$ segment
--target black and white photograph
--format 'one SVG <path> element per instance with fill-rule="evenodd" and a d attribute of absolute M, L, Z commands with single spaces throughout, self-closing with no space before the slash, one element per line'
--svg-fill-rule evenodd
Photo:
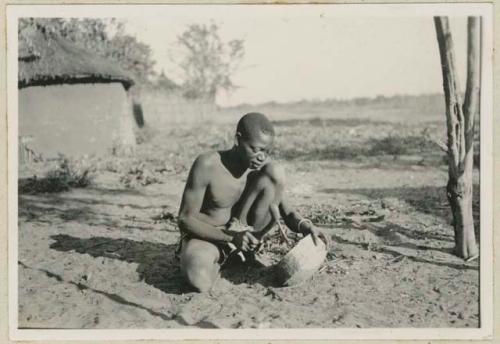
<path fill-rule="evenodd" d="M 316 5 L 12 5 L 7 8 L 9 163 L 9 316 L 11 336 L 17 339 L 391 339 L 485 339 L 493 334 L 492 236 L 492 94 L 493 10 L 491 4 Z"/>

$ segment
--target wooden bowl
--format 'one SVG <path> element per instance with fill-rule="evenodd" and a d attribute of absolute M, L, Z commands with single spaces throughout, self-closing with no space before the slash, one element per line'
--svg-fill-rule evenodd
<path fill-rule="evenodd" d="M 283 258 L 275 267 L 276 276 L 280 285 L 285 286 L 290 286 L 302 283 L 311 277 L 320 267 L 327 255 L 326 246 L 320 238 L 318 241 L 318 245 L 316 246 L 313 241 L 311 235 L 308 235 L 300 240 L 296 246 L 286 254 Z"/>

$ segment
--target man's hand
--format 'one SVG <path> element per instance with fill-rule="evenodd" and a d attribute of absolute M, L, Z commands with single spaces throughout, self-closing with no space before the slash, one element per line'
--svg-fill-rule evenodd
<path fill-rule="evenodd" d="M 318 244 L 318 240 L 322 239 L 328 249 L 329 248 L 331 244 L 331 240 L 330 237 L 325 234 L 324 231 L 323 231 L 318 228 L 314 226 L 312 226 L 310 231 L 313 239 L 313 241 L 315 244 L 316 245 Z"/>
<path fill-rule="evenodd" d="M 259 244 L 259 240 L 252 235 L 249 231 L 245 231 L 243 232 L 234 232 L 233 236 L 233 240 L 231 241 L 237 248 L 242 250 L 243 251 L 252 251 Z"/>
<path fill-rule="evenodd" d="M 322 230 L 315 226 L 310 222 L 306 224 L 301 225 L 302 233 L 305 235 L 311 234 L 313 241 L 315 245 L 318 245 L 318 240 L 322 239 L 325 244 L 327 248 L 331 245 L 331 241 L 330 239 Z"/>

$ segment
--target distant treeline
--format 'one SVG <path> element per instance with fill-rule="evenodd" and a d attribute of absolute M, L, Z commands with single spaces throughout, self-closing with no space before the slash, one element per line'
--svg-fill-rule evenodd
<path fill-rule="evenodd" d="M 357 106 L 355 107 L 366 106 L 380 108 L 417 108 L 421 110 L 430 109 L 444 109 L 444 94 L 426 94 L 424 95 L 403 95 L 385 96 L 381 95 L 374 97 L 361 97 L 350 99 L 324 99 L 320 100 L 316 99 L 308 100 L 302 100 L 293 102 L 283 103 L 272 101 L 259 104 L 259 106 L 269 108 L 285 106 L 289 108 L 303 108 L 326 107 L 333 107 L 337 108 Z M 253 105 L 247 104 L 242 104 L 235 107 L 236 108 L 246 108 Z"/>

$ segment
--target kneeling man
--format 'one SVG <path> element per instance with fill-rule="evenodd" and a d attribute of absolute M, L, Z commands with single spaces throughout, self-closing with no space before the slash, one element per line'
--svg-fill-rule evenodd
<path fill-rule="evenodd" d="M 236 249 L 244 253 L 251 253 L 259 244 L 262 237 L 276 223 L 276 216 L 281 216 L 288 227 L 293 231 L 311 235 L 316 244 L 321 237 L 328 244 L 328 238 L 308 220 L 301 217 L 288 203 L 283 194 L 285 177 L 283 169 L 275 163 L 269 160 L 268 155 L 274 141 L 274 130 L 270 121 L 261 113 L 250 113 L 243 116 L 237 124 L 235 143 L 231 149 L 225 151 L 211 152 L 198 156 L 192 165 L 183 194 L 179 215 L 179 227 L 181 232 L 180 253 L 181 272 L 187 280 L 197 291 L 204 292 L 210 290 L 218 277 L 220 268 L 230 253 Z M 247 230 L 239 231 L 243 225 Z"/>

